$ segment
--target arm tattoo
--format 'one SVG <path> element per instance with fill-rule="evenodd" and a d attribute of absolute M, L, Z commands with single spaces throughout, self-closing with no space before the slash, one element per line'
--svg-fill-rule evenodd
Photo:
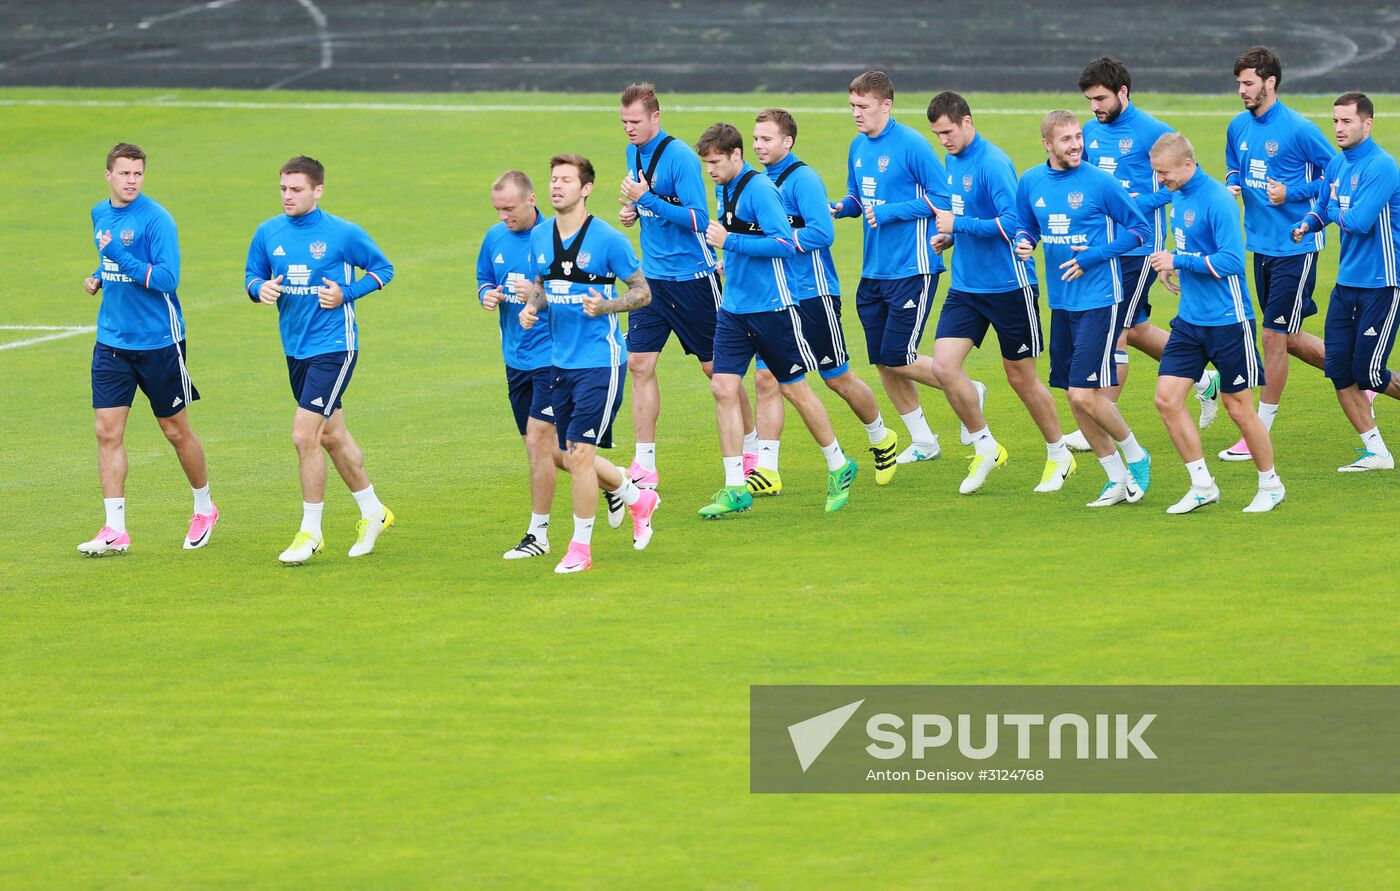
<path fill-rule="evenodd" d="M 536 312 L 543 310 L 547 303 L 547 300 L 542 277 L 537 277 L 531 286 L 532 290 L 526 301 L 527 305 L 532 306 Z"/>
<path fill-rule="evenodd" d="M 605 313 L 614 313 L 625 312 L 641 308 L 651 303 L 651 294 L 649 286 L 642 271 L 638 270 L 625 280 L 629 290 L 622 296 L 604 301 L 602 306 Z"/>

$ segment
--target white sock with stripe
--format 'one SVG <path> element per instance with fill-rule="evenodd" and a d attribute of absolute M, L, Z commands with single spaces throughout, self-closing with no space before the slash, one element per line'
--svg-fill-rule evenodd
<path fill-rule="evenodd" d="M 876 419 L 872 422 L 868 424 L 863 424 L 869 440 L 870 444 L 876 445 L 883 441 L 888 435 L 882 416 L 878 413 Z"/>
<path fill-rule="evenodd" d="M 104 498 L 104 506 L 106 518 L 105 525 L 120 533 L 126 533 L 125 500 L 123 496 L 119 498 Z"/>
<path fill-rule="evenodd" d="M 210 486 L 207 482 L 203 488 L 192 488 L 194 500 L 194 513 L 207 516 L 213 513 L 213 506 L 210 493 Z"/>
<path fill-rule="evenodd" d="M 574 515 L 574 531 L 572 539 L 572 543 L 584 545 L 586 547 L 591 545 L 591 539 L 595 522 L 594 518 L 584 518 Z"/>
<path fill-rule="evenodd" d="M 1127 463 L 1134 463 L 1141 460 L 1146 456 L 1145 452 L 1137 441 L 1134 434 L 1130 430 L 1126 438 L 1121 441 L 1117 441 L 1117 445 L 1123 452 L 1123 456 Z"/>
<path fill-rule="evenodd" d="M 998 444 L 990 433 L 989 427 L 984 427 L 982 430 L 970 433 L 976 455 L 987 458 L 995 458 L 998 450 Z"/>
<path fill-rule="evenodd" d="M 1371 430 L 1361 434 L 1360 437 L 1364 447 L 1369 451 L 1379 456 L 1386 456 L 1390 454 L 1377 427 L 1371 428 Z"/>
<path fill-rule="evenodd" d="M 776 472 L 779 468 L 780 450 L 781 444 L 780 440 L 757 440 L 758 467 Z"/>
<path fill-rule="evenodd" d="M 656 472 L 656 444 L 653 442 L 643 443 L 638 441 L 635 445 L 634 461 L 645 470 L 649 472 Z"/>
<path fill-rule="evenodd" d="M 1127 471 L 1120 456 L 1116 452 L 1109 456 L 1098 458 L 1104 469 L 1110 482 L 1119 483 L 1126 483 L 1128 479 Z"/>
<path fill-rule="evenodd" d="M 538 514 L 532 513 L 528 530 L 528 534 L 534 535 L 538 543 L 543 544 L 548 544 L 548 530 L 550 514 Z"/>
<path fill-rule="evenodd" d="M 309 503 L 303 502 L 303 517 L 300 530 L 311 534 L 319 540 L 322 536 L 322 519 L 324 503 Z"/>
<path fill-rule="evenodd" d="M 900 416 L 909 432 L 912 443 L 931 445 L 936 442 L 935 436 L 932 432 L 926 420 L 923 410 L 919 407 L 909 413 Z"/>
<path fill-rule="evenodd" d="M 750 454 L 757 452 L 760 442 L 757 430 L 755 429 L 745 434 L 743 442 L 743 452 Z"/>
<path fill-rule="evenodd" d="M 1190 476 L 1192 486 L 1201 489 L 1208 489 L 1214 482 L 1207 468 L 1206 462 L 1203 458 L 1185 464 Z"/>
<path fill-rule="evenodd" d="M 1055 442 L 1047 442 L 1046 446 L 1047 458 L 1058 461 L 1062 460 L 1067 454 L 1069 450 L 1063 436 Z"/>
<path fill-rule="evenodd" d="M 638 500 L 640 496 L 640 489 L 635 485 L 627 474 L 619 470 L 621 476 L 623 481 L 620 487 L 608 490 L 623 501 L 628 506 L 635 504 Z"/>
<path fill-rule="evenodd" d="M 841 468 L 846 462 L 846 458 L 839 444 L 838 440 L 835 439 L 828 445 L 820 447 L 826 460 L 829 471 L 835 471 Z"/>
<path fill-rule="evenodd" d="M 724 456 L 723 460 L 725 476 L 725 486 L 731 488 L 744 487 L 744 479 L 742 461 L 742 455 L 739 456 Z"/>
<path fill-rule="evenodd" d="M 384 507 L 375 494 L 374 487 L 371 485 L 358 492 L 351 492 L 358 505 L 363 519 L 382 519 L 385 515 Z"/>
<path fill-rule="evenodd" d="M 1258 416 L 1264 425 L 1266 430 L 1271 431 L 1275 418 L 1279 408 L 1279 404 L 1270 404 L 1260 401 L 1258 408 Z"/>

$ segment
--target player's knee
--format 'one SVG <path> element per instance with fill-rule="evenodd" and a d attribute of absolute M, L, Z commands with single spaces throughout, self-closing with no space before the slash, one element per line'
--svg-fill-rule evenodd
<path fill-rule="evenodd" d="M 192 436 L 192 432 L 184 426 L 162 418 L 160 426 L 165 437 L 170 444 L 177 447 L 183 444 L 186 440 Z"/>
<path fill-rule="evenodd" d="M 1164 415 L 1174 412 L 1178 407 L 1179 399 L 1159 387 L 1154 396 L 1154 404 L 1158 412 Z"/>
<path fill-rule="evenodd" d="M 123 434 L 122 425 L 100 418 L 95 423 L 95 434 L 99 444 L 106 446 L 118 445 L 122 442 Z"/>
<path fill-rule="evenodd" d="M 631 353 L 628 357 L 628 372 L 636 377 L 649 378 L 654 374 L 655 366 L 654 360 L 645 354 Z"/>
<path fill-rule="evenodd" d="M 292 437 L 293 444 L 299 452 L 304 452 L 311 449 L 319 448 L 321 443 L 321 434 L 317 431 L 297 428 L 293 430 Z"/>
<path fill-rule="evenodd" d="M 710 382 L 712 394 L 717 401 L 725 402 L 737 399 L 740 380 L 737 376 L 728 374 L 711 376 Z"/>
<path fill-rule="evenodd" d="M 328 427 L 322 431 L 320 438 L 320 445 L 329 451 L 334 451 L 344 444 L 345 439 L 344 432 L 340 430 L 331 431 Z"/>
<path fill-rule="evenodd" d="M 1084 411 L 1091 411 L 1098 401 L 1098 391 L 1086 388 L 1070 388 L 1067 392 L 1067 399 L 1073 409 Z"/>
<path fill-rule="evenodd" d="M 960 361 L 955 361 L 949 357 L 935 354 L 933 358 L 933 371 L 935 376 L 941 383 L 945 383 L 956 378 L 962 372 L 962 365 Z"/>
<path fill-rule="evenodd" d="M 1231 419 L 1239 426 L 1242 422 L 1246 422 L 1253 418 L 1257 418 L 1257 414 L 1253 404 L 1252 398 L 1229 398 L 1235 394 L 1222 394 L 1222 400 Z M 1247 394 L 1249 391 L 1241 391 Z"/>

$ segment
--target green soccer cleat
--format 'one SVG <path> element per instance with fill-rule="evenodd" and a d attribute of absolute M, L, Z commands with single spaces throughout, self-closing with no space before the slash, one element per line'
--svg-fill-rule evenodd
<path fill-rule="evenodd" d="M 879 443 L 870 447 L 875 462 L 875 480 L 877 485 L 882 486 L 891 482 L 898 468 L 897 458 L 898 454 L 899 440 L 897 434 L 893 431 L 887 431 L 887 436 Z"/>
<path fill-rule="evenodd" d="M 838 511 L 845 506 L 849 498 L 849 493 L 858 471 L 858 464 L 847 455 L 845 464 L 841 467 L 828 473 L 827 484 L 827 497 L 825 507 L 825 511 L 829 513 Z"/>
<path fill-rule="evenodd" d="M 699 509 L 699 517 L 706 519 L 716 519 L 750 510 L 753 504 L 753 497 L 744 486 L 737 487 L 726 487 L 718 491 L 714 496 L 711 503 Z"/>

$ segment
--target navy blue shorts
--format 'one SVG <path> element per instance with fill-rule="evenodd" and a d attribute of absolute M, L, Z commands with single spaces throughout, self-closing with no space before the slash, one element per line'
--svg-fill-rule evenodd
<path fill-rule="evenodd" d="M 606 449 L 613 446 L 613 424 L 622 402 L 626 373 L 626 364 L 613 367 L 574 369 L 556 368 L 552 391 L 554 421 L 561 450 L 567 448 L 567 442 L 593 445 Z"/>
<path fill-rule="evenodd" d="M 1123 293 L 1122 308 L 1119 314 L 1119 323 L 1125 328 L 1134 327 L 1149 321 L 1151 312 L 1149 293 L 1158 276 L 1145 255 L 1123 256 L 1118 258 L 1121 285 Z"/>
<path fill-rule="evenodd" d="M 648 305 L 628 313 L 627 348 L 632 353 L 660 353 L 670 334 L 674 332 L 686 354 L 695 355 L 700 362 L 712 361 L 716 314 L 721 298 L 721 284 L 716 273 L 698 279 L 682 281 L 647 279 L 652 298 Z"/>
<path fill-rule="evenodd" d="M 185 362 L 185 340 L 178 344 L 149 350 L 127 350 L 110 347 L 99 342 L 94 347 L 91 371 L 92 405 L 94 409 L 132 406 L 137 387 L 146 395 L 155 418 L 172 417 L 201 396 L 189 378 Z"/>
<path fill-rule="evenodd" d="M 1050 367 L 1049 386 L 1056 388 L 1104 388 L 1117 384 L 1116 366 L 1113 357 L 1116 339 L 1120 331 L 1116 318 L 1121 306 L 1110 306 L 1090 310 L 1078 311 L 1051 309 Z"/>
<path fill-rule="evenodd" d="M 527 370 L 519 370 L 506 365 L 506 374 L 509 398 L 515 420 L 520 434 L 525 435 L 528 418 L 535 418 L 550 424 L 554 423 L 552 388 L 556 373 L 552 366 Z"/>
<path fill-rule="evenodd" d="M 889 280 L 862 278 L 857 289 L 857 311 L 866 337 L 868 361 L 872 364 L 896 367 L 911 365 L 916 361 L 918 349 L 934 299 L 939 276 L 932 274 Z"/>
<path fill-rule="evenodd" d="M 949 289 L 936 329 L 936 339 L 951 338 L 967 338 L 980 348 L 989 326 L 995 329 L 1003 358 L 1011 361 L 1037 357 L 1042 351 L 1042 332 L 1038 307 L 1038 291 L 1034 286 L 998 293 L 975 293 Z"/>
<path fill-rule="evenodd" d="M 1313 298 L 1317 274 L 1316 253 L 1279 257 L 1267 256 L 1256 253 L 1254 257 L 1254 277 L 1255 287 L 1262 313 L 1262 326 L 1266 329 L 1288 333 L 1295 333 L 1301 330 L 1304 319 L 1317 313 L 1318 309 Z"/>
<path fill-rule="evenodd" d="M 1185 321 L 1178 317 L 1171 322 L 1171 330 L 1159 364 L 1159 375 L 1186 378 L 1194 382 L 1200 379 L 1209 361 L 1220 374 L 1220 390 L 1229 394 L 1264 385 L 1265 375 L 1257 346 L 1255 326 L 1253 320 L 1217 326 L 1200 326 Z"/>
<path fill-rule="evenodd" d="M 744 375 L 756 355 L 780 383 L 786 384 L 802 379 L 806 372 L 816 367 L 817 362 L 804 336 L 801 318 L 795 306 L 775 311 L 737 314 L 722 310 L 718 313 L 714 346 L 714 373 Z"/>
<path fill-rule="evenodd" d="M 841 376 L 849 370 L 849 360 L 841 324 L 841 299 L 839 295 L 813 297 L 800 301 L 797 305 L 798 315 L 802 325 L 802 334 L 817 360 L 817 370 L 822 380 L 830 380 Z M 759 358 L 755 365 L 760 369 L 768 369 L 763 359 Z"/>
<path fill-rule="evenodd" d="M 289 376 L 292 392 L 300 408 L 323 415 L 328 418 L 341 406 L 341 398 L 351 379 L 357 360 L 358 351 L 321 354 L 301 359 L 287 356 Z"/>
<path fill-rule="evenodd" d="M 1325 344 L 1324 373 L 1339 390 L 1354 385 L 1377 392 L 1385 390 L 1392 376 L 1386 366 L 1395 341 L 1397 312 L 1400 307 L 1400 288 L 1360 288 L 1338 285 L 1332 291 L 1325 323 Z"/>

